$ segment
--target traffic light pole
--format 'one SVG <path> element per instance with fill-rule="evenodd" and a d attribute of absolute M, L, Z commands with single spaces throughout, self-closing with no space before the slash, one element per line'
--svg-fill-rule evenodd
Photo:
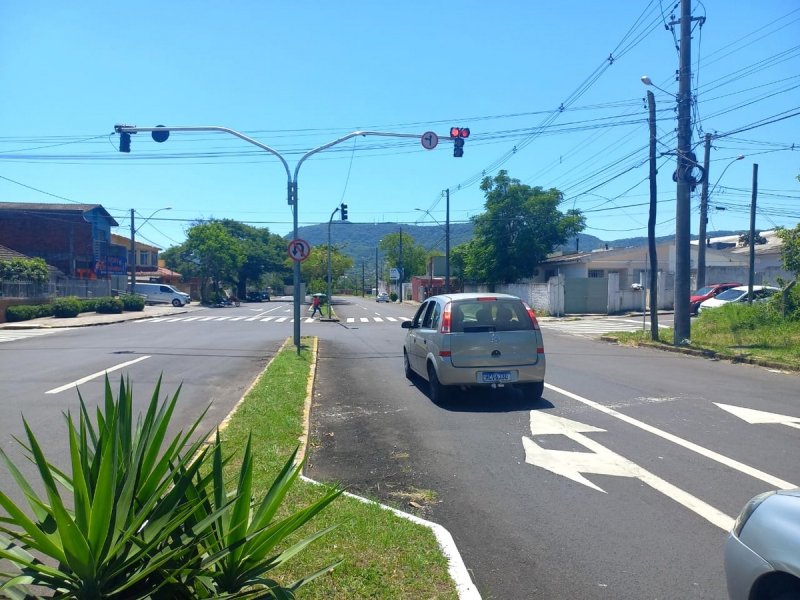
<path fill-rule="evenodd" d="M 123 136 L 143 132 L 151 132 L 155 141 L 165 141 L 169 132 L 200 132 L 213 131 L 225 133 L 235 136 L 276 156 L 281 162 L 287 174 L 287 200 L 293 211 L 293 239 L 297 239 L 298 233 L 298 191 L 297 180 L 300 167 L 306 160 L 313 155 L 352 138 L 360 136 L 373 136 L 422 139 L 424 134 L 413 134 L 371 131 L 356 131 L 315 148 L 309 151 L 301 157 L 295 167 L 293 175 L 287 162 L 278 151 L 258 141 L 232 129 L 219 126 L 172 126 L 140 127 L 124 125 L 115 125 L 114 130 L 127 140 L 126 152 L 130 150 L 130 138 Z M 294 321 L 293 342 L 299 355 L 301 348 L 300 316 L 302 299 L 300 295 L 301 281 L 300 261 L 296 260 L 294 264 L 293 277 L 294 294 L 293 301 L 293 315 Z"/>

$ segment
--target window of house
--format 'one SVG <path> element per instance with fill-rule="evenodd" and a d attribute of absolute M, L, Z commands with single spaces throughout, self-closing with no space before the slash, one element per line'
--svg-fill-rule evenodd
<path fill-rule="evenodd" d="M 140 254 L 138 264 L 144 266 L 148 265 L 149 256 L 149 252 L 147 251 L 140 251 Z"/>
<path fill-rule="evenodd" d="M 589 269 L 588 272 L 588 277 L 591 278 L 603 278 L 604 276 L 604 270 L 600 269 Z"/>

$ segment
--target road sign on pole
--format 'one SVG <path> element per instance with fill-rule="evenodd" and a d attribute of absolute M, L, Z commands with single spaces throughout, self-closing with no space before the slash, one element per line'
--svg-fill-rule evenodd
<path fill-rule="evenodd" d="M 307 241 L 298 238 L 291 241 L 288 246 L 287 251 L 288 254 L 294 261 L 301 262 L 305 260 L 310 256 L 311 246 Z"/>
<path fill-rule="evenodd" d="M 427 150 L 431 150 L 435 148 L 438 144 L 439 139 L 437 133 L 430 131 L 426 131 L 420 138 L 422 146 Z"/>

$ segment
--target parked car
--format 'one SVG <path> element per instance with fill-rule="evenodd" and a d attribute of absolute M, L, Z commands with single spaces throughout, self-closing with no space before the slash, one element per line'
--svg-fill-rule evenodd
<path fill-rule="evenodd" d="M 430 297 L 421 304 L 413 319 L 402 323 L 407 332 L 403 349 L 405 374 L 410 379 L 417 375 L 428 381 L 431 399 L 437 403 L 446 401 L 454 390 L 481 387 L 520 386 L 529 400 L 540 400 L 544 389 L 545 359 L 542 337 L 534 311 L 518 297 L 505 294 L 471 293 L 455 293 Z"/>
<path fill-rule="evenodd" d="M 718 307 L 731 302 L 747 302 L 748 298 L 748 286 L 744 285 L 731 288 L 723 292 L 714 297 L 704 301 L 700 305 L 698 311 L 701 312 L 705 310 Z M 753 287 L 753 300 L 757 302 L 766 300 L 770 296 L 781 291 L 780 288 L 775 287 L 758 285 Z"/>
<path fill-rule="evenodd" d="M 731 282 L 729 283 L 718 283 L 709 285 L 696 290 L 690 297 L 690 312 L 697 315 L 700 304 L 706 300 L 715 297 L 722 292 L 734 287 L 741 286 L 741 283 Z"/>
<path fill-rule="evenodd" d="M 157 304 L 162 303 L 171 304 L 176 307 L 180 307 L 190 303 L 191 299 L 190 295 L 176 289 L 170 285 L 155 283 L 135 283 L 135 293 L 144 295 L 146 303 L 151 304 Z M 130 293 L 130 286 L 127 291 Z"/>
<path fill-rule="evenodd" d="M 270 296 L 268 292 L 264 291 L 252 291 L 247 293 L 246 298 L 246 302 L 270 302 Z"/>
<path fill-rule="evenodd" d="M 769 492 L 756 496 L 747 503 L 739 515 L 725 545 L 724 560 L 729 599 L 734 600 L 800 600 L 800 489 Z"/>
<path fill-rule="evenodd" d="M 376 298 L 376 302 L 389 302 L 390 300 L 388 293 L 384 292 L 381 292 L 377 294 Z"/>

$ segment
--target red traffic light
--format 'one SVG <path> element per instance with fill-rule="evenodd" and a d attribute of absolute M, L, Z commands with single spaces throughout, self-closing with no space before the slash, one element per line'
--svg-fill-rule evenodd
<path fill-rule="evenodd" d="M 468 138 L 470 134 L 470 128 L 451 127 L 450 132 L 450 138 Z"/>

